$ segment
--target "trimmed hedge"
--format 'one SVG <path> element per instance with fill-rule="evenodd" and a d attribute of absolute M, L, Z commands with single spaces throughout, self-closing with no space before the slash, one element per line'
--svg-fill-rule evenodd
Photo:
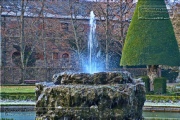
<path fill-rule="evenodd" d="M 35 93 L 33 92 L 31 93 L 1 93 L 0 96 L 1 101 L 2 100 L 7 100 L 5 99 L 12 100 L 35 100 Z"/>
<path fill-rule="evenodd" d="M 166 78 L 160 77 L 159 78 L 155 78 L 154 81 L 154 93 L 157 94 L 162 94 L 166 93 Z"/>
<path fill-rule="evenodd" d="M 164 0 L 138 0 L 135 11 L 126 36 L 125 42 L 122 53 L 122 57 L 121 60 L 120 65 L 124 66 L 126 65 L 130 66 L 137 65 L 163 65 L 176 66 L 180 65 L 180 55 L 178 46 L 177 41 L 175 37 L 171 21 L 170 21 L 168 12 Z"/>
<path fill-rule="evenodd" d="M 167 102 L 171 101 L 176 102 L 180 101 L 180 96 L 168 96 L 154 95 L 146 95 L 146 100 L 149 100 L 153 102 Z"/>
<path fill-rule="evenodd" d="M 148 76 L 143 76 L 141 77 L 143 82 L 145 82 L 146 93 L 150 92 L 150 80 Z"/>

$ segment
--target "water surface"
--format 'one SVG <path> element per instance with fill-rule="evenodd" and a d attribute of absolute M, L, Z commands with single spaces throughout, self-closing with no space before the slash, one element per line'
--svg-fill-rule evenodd
<path fill-rule="evenodd" d="M 35 120 L 35 115 L 36 117 L 35 111 L 20 112 L 16 111 L 18 112 L 2 112 L 0 113 L 1 115 L 1 119 L 4 118 L 12 119 L 15 120 Z M 180 113 L 176 112 L 143 112 L 143 116 L 146 118 L 162 118 L 162 119 L 164 118 L 169 119 L 173 119 L 180 120 Z"/>

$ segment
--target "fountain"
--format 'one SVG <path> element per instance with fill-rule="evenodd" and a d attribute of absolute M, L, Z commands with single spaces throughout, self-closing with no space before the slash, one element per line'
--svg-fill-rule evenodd
<path fill-rule="evenodd" d="M 88 64 L 85 64 L 87 68 L 84 73 L 79 73 L 67 72 L 55 74 L 53 76 L 53 83 L 47 83 L 45 82 L 36 84 L 36 120 L 46 120 L 44 119 L 53 120 L 112 120 L 131 120 L 133 119 L 138 120 L 142 120 L 142 108 L 144 104 L 145 100 L 145 89 L 144 85 L 141 80 L 133 79 L 130 73 L 126 71 L 102 72 L 99 68 L 96 63 L 100 64 L 100 61 L 98 61 L 98 53 L 96 49 L 98 46 L 97 42 L 95 38 L 95 27 L 96 29 L 95 18 L 93 12 L 91 12 L 89 41 L 88 43 L 89 53 L 89 57 Z"/>
<path fill-rule="evenodd" d="M 129 72 L 125 71 L 121 71 L 117 72 L 101 72 L 92 74 L 88 73 L 60 73 L 53 76 L 54 83 L 49 84 L 45 83 L 36 83 L 36 119 L 39 120 L 49 119 L 52 120 L 60 119 L 73 120 L 90 120 L 88 119 L 97 120 L 114 119 L 121 120 L 125 119 L 128 120 L 135 119 L 139 120 L 142 119 L 142 108 L 144 104 L 145 100 L 145 90 L 144 85 L 140 80 L 136 80 L 132 78 Z"/>
<path fill-rule="evenodd" d="M 90 27 L 89 35 L 88 44 L 88 64 L 87 61 L 84 65 L 83 63 L 84 67 L 84 72 L 91 73 L 91 74 L 97 72 L 103 71 L 103 65 L 101 64 L 102 62 L 100 60 L 100 49 L 98 48 L 99 46 L 98 47 L 98 42 L 96 38 L 96 21 L 95 16 L 92 10 L 90 13 L 90 19 L 89 23 Z"/>

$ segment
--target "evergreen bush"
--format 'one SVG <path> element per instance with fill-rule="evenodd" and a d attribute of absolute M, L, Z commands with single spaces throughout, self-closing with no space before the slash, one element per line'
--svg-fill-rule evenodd
<path fill-rule="evenodd" d="M 155 78 L 154 81 L 154 93 L 158 94 L 162 94 L 166 93 L 166 78 L 162 77 L 158 77 L 160 78 Z"/>
<path fill-rule="evenodd" d="M 146 93 L 149 93 L 150 91 L 150 80 L 148 76 L 143 76 L 141 77 L 143 82 L 145 82 Z"/>
<path fill-rule="evenodd" d="M 162 96 L 158 95 L 146 95 L 146 100 L 148 100 L 154 102 L 159 102 L 157 101 L 162 102 L 167 102 L 171 101 L 176 102 L 180 101 L 180 96 L 170 96 L 160 95 Z"/>
<path fill-rule="evenodd" d="M 165 4 L 164 0 L 138 0 L 134 14 L 127 33 L 122 53 L 121 62 L 120 64 L 123 66 L 144 65 L 163 65 L 176 66 L 180 65 L 180 57 L 179 50 L 176 38 L 175 37 L 174 32 L 171 21 L 170 22 L 168 11 Z"/>

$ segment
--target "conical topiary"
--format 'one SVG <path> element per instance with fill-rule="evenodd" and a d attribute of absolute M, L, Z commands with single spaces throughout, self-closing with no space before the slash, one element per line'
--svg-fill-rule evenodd
<path fill-rule="evenodd" d="M 122 66 L 129 65 L 131 66 L 136 65 L 163 65 L 176 66 L 180 65 L 180 54 L 178 48 L 177 42 L 175 37 L 173 29 L 166 6 L 164 0 L 139 0 L 136 7 L 128 32 L 126 37 L 121 60 L 120 65 L 124 65 Z"/>

